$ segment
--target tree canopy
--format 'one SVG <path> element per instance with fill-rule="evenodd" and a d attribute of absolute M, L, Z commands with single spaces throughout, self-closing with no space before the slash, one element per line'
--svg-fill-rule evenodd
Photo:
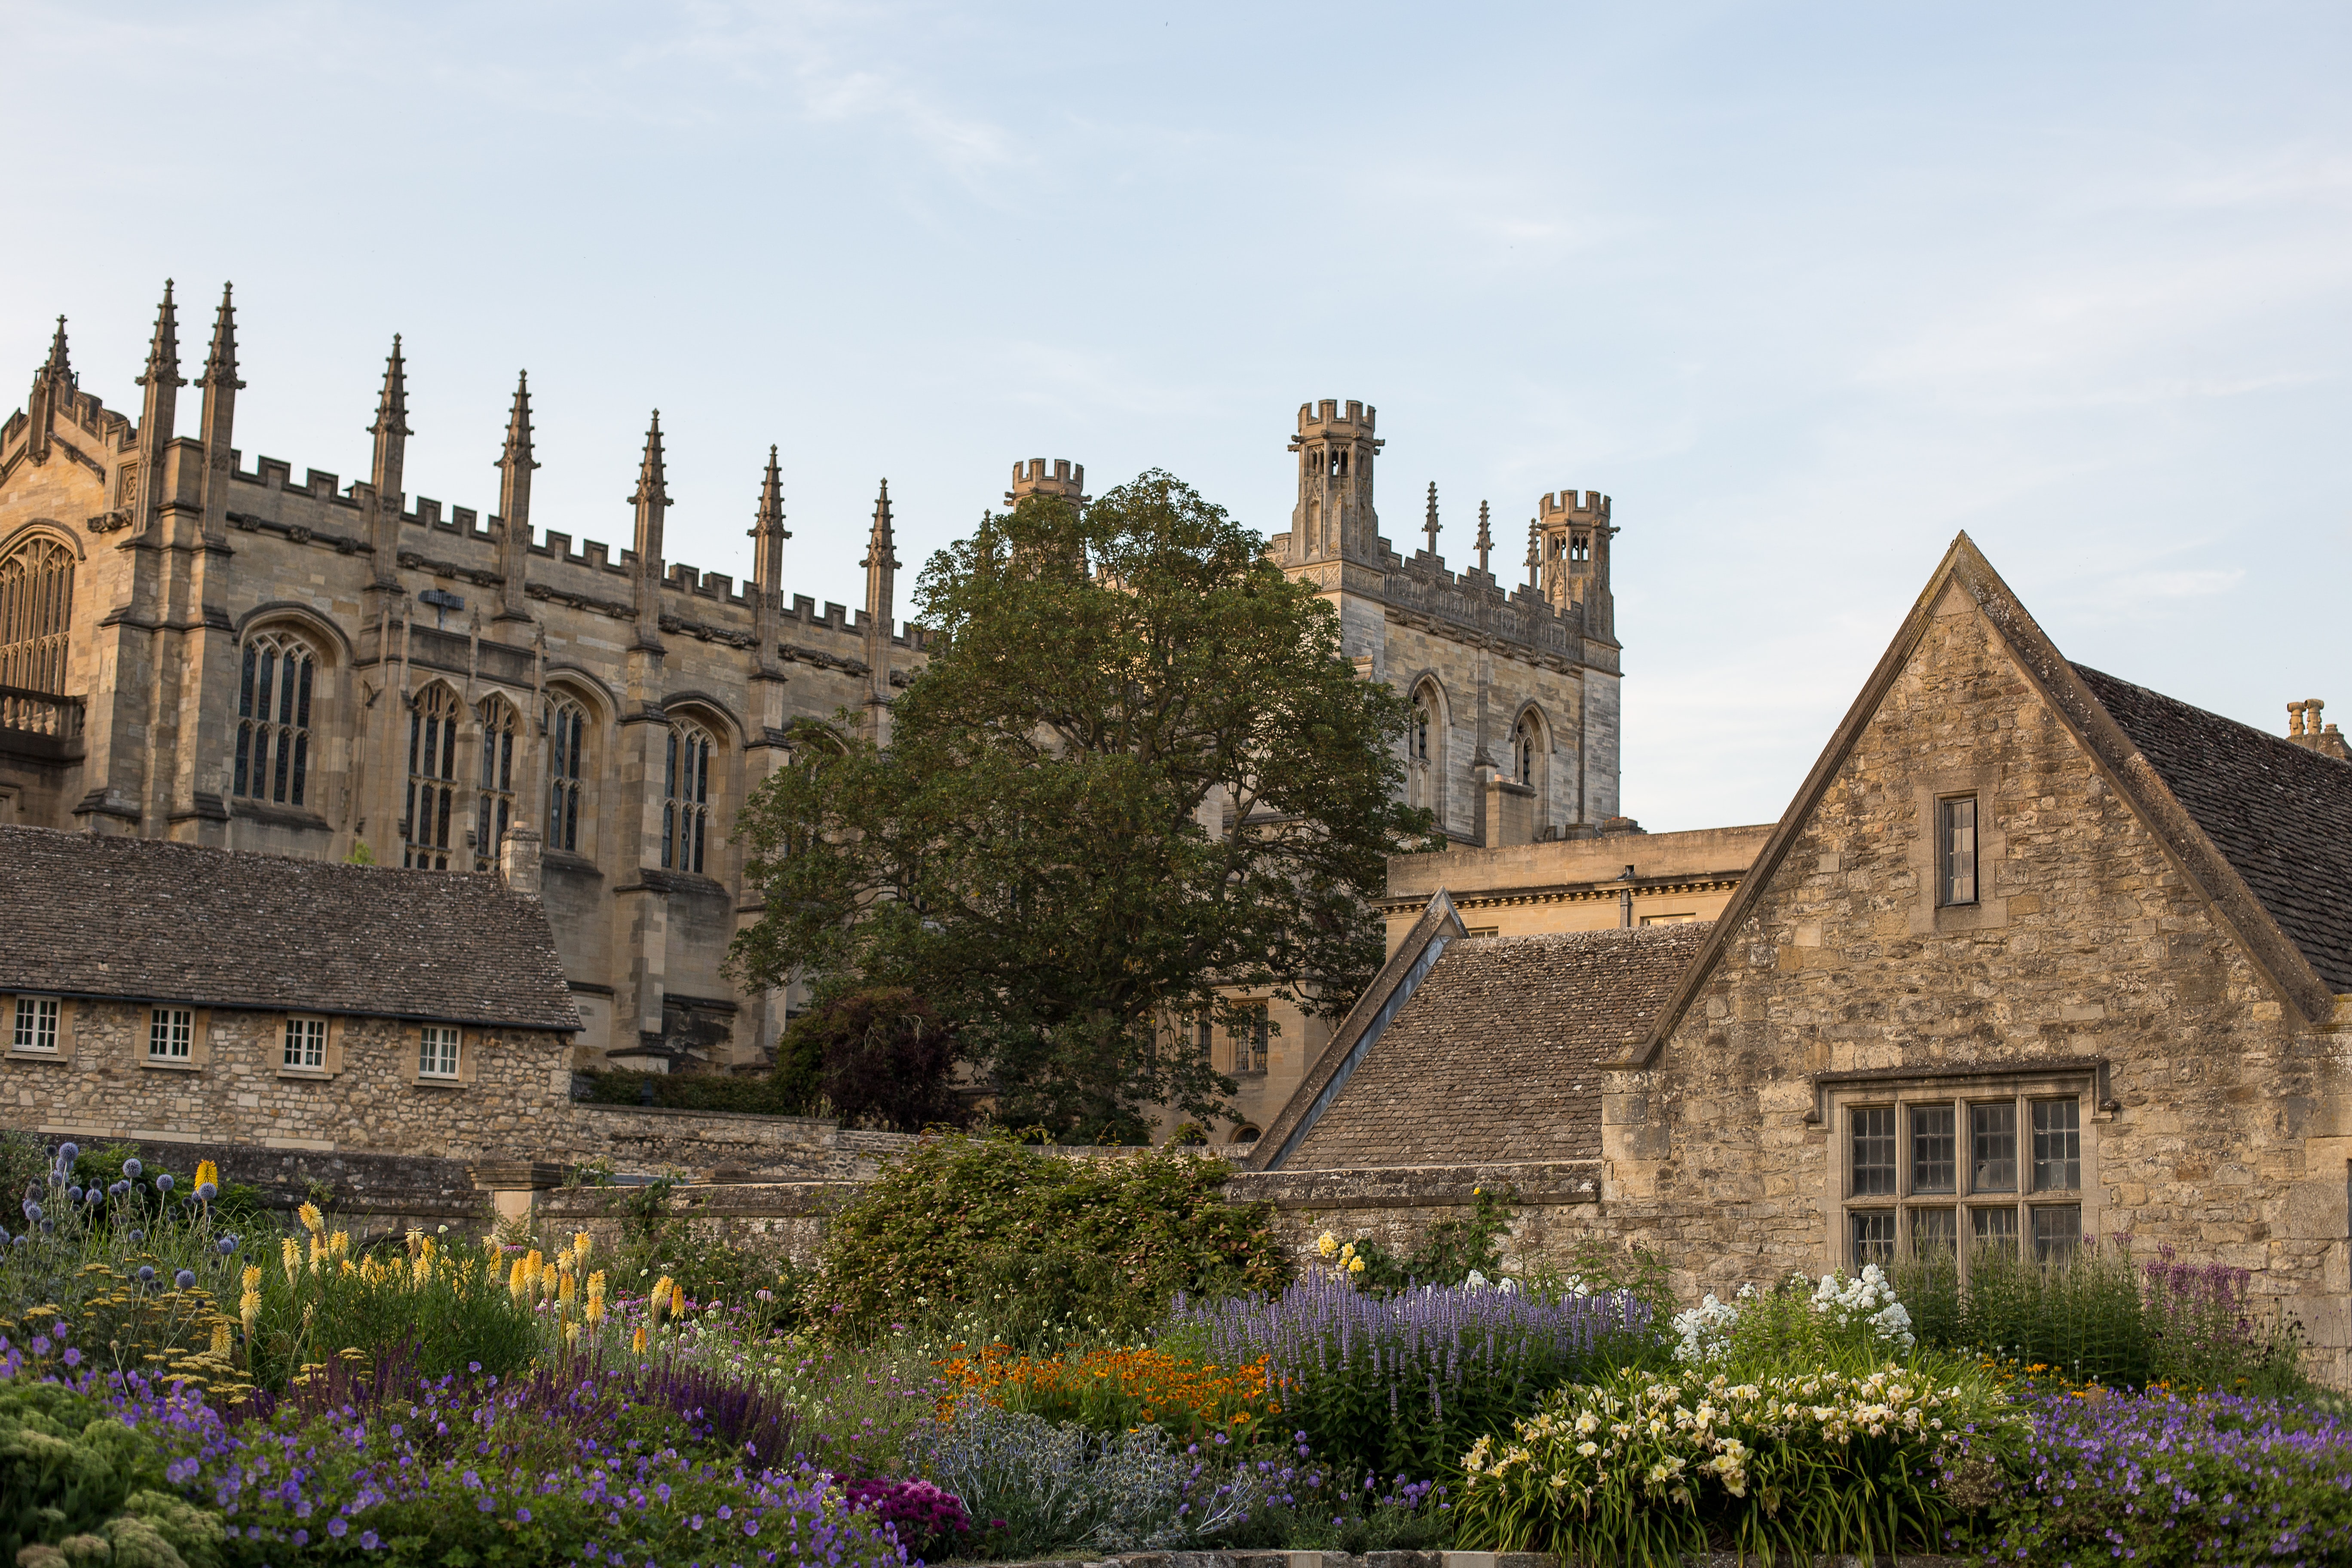
<path fill-rule="evenodd" d="M 1220 987 L 1295 998 L 1311 1012 L 1341 1012 L 1381 961 L 1381 927 L 1370 901 L 1383 887 L 1385 856 L 1421 841 L 1428 818 L 1398 801 L 1405 701 L 1384 685 L 1357 679 L 1331 608 L 1264 557 L 1264 541 L 1171 475 L 1152 470 L 1077 510 L 1056 498 L 1031 497 L 930 560 L 918 584 L 918 613 L 931 635 L 929 661 L 893 704 L 887 749 L 851 733 L 814 734 L 749 802 L 740 825 L 766 912 L 736 940 L 733 963 L 747 981 L 774 986 L 797 971 L 825 998 L 854 987 L 907 986 L 951 1020 L 967 1056 L 990 1081 L 999 1121 L 1104 1141 L 1139 1134 L 1153 1106 L 1213 1118 L 1235 1088 L 1169 1019 L 1236 1015 Z"/>

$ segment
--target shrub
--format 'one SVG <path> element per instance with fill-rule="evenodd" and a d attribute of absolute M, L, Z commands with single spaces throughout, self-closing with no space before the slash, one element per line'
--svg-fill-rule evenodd
<path fill-rule="evenodd" d="M 1319 1275 L 1296 1283 L 1278 1297 L 1180 1302 L 1174 1320 L 1204 1331 L 1211 1352 L 1222 1361 L 1264 1363 L 1282 1386 L 1286 1417 L 1304 1431 L 1316 1455 L 1370 1474 L 1430 1477 L 1449 1467 L 1473 1439 L 1533 1410 L 1550 1388 L 1650 1342 L 1648 1309 L 1624 1294 L 1544 1299 L 1526 1291 L 1477 1287 L 1423 1288 L 1384 1300 L 1359 1292 L 1335 1276 Z"/>
<path fill-rule="evenodd" d="M 812 1115 L 814 1101 L 772 1077 L 711 1074 L 674 1074 L 608 1068 L 586 1074 L 587 1100 L 593 1103 L 614 1105 L 646 1105 L 665 1108 L 790 1116 Z"/>
<path fill-rule="evenodd" d="M 2159 1389 L 2137 1397 L 2095 1389 L 2040 1391 L 2030 1395 L 2031 1433 L 1990 1500 L 1981 1544 L 1988 1560 L 2063 1563 L 2126 1560 L 2147 1565 L 2352 1561 L 2352 1434 L 2339 1419 L 2305 1407 L 2223 1395 L 2179 1396 Z"/>
<path fill-rule="evenodd" d="M 927 1136 L 890 1163 L 829 1226 L 822 1253 L 821 1317 L 850 1331 L 869 1331 L 894 1322 L 944 1322 L 972 1309 L 1003 1310 L 1016 1321 L 999 1331 L 1023 1348 L 1075 1322 L 1125 1338 L 1139 1334 L 1159 1319 L 1172 1293 L 1278 1289 L 1290 1273 L 1286 1256 L 1272 1232 L 1270 1205 L 1227 1204 L 1221 1194 L 1230 1171 L 1223 1160 L 1167 1150 L 1107 1158 L 1066 1159 L 1025 1148 L 1001 1133 Z"/>
<path fill-rule="evenodd" d="M 962 1051 L 951 1026 L 909 988 L 880 987 L 848 993 L 793 1021 L 780 1044 L 772 1082 L 814 1102 L 821 1097 L 845 1125 L 866 1125 L 910 1132 L 939 1125 L 961 1126 L 970 1116 L 949 1081 Z"/>
<path fill-rule="evenodd" d="M 0 1563 L 43 1568 L 74 1558 L 200 1568 L 217 1561 L 221 1520 L 161 1492 L 167 1484 L 164 1462 L 152 1438 L 124 1424 L 101 1401 L 65 1385 L 17 1377 L 0 1384 Z M 68 1542 L 68 1551 L 45 1553 L 39 1549 Z"/>
<path fill-rule="evenodd" d="M 1910 1350 L 1916 1342 L 1910 1314 L 1882 1271 L 1873 1263 L 1853 1278 L 1833 1270 L 1816 1280 L 1796 1272 L 1764 1292 L 1746 1285 L 1729 1304 L 1709 1293 L 1697 1307 L 1676 1315 L 1671 1322 L 1676 1362 L 1740 1371 L 1808 1367 L 1865 1370 L 1883 1364 L 1888 1354 Z"/>
<path fill-rule="evenodd" d="M 1938 1484 L 1964 1426 L 1985 1434 L 2014 1421 L 2001 1394 L 1980 1384 L 1941 1385 L 1891 1365 L 1864 1375 L 1796 1367 L 1735 1384 L 1731 1374 L 1687 1366 L 1669 1376 L 1637 1368 L 1558 1391 L 1538 1415 L 1514 1424 L 1515 1442 L 1483 1436 L 1469 1449 L 1454 1523 L 1458 1542 L 1479 1550 L 1555 1553 L 1571 1561 L 1677 1564 L 1724 1538 L 1743 1555 L 1890 1554 L 1906 1548 L 1938 1549 L 1960 1510 Z"/>

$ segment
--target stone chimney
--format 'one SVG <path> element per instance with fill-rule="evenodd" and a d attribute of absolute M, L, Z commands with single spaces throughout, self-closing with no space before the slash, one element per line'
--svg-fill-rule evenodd
<path fill-rule="evenodd" d="M 525 821 L 517 820 L 509 825 L 499 845 L 499 877 L 510 889 L 535 900 L 542 896 L 542 837 Z"/>
<path fill-rule="evenodd" d="M 2323 699 L 2311 699 L 2287 704 L 2289 728 L 2285 737 L 2289 742 L 2342 761 L 2352 761 L 2352 749 L 2348 749 L 2337 725 L 2321 722 L 2325 705 Z"/>

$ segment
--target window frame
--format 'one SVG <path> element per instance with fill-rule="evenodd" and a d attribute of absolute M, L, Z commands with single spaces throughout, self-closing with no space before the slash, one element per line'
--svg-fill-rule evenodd
<path fill-rule="evenodd" d="M 1935 804 L 1935 830 L 1936 900 L 1938 909 L 1974 909 L 1981 903 L 1982 839 L 1980 829 L 1982 813 L 1979 796 L 1973 792 L 1937 795 Z M 1960 848 L 1957 841 L 1962 831 L 1967 835 L 1966 849 Z M 1966 870 L 1958 868 L 1965 858 Z"/>
<path fill-rule="evenodd" d="M 716 730 L 683 714 L 669 721 L 664 772 L 660 866 L 665 869 L 705 876 L 710 821 L 719 802 L 711 774 L 725 755 Z"/>
<path fill-rule="evenodd" d="M 543 721 L 549 738 L 547 767 L 549 820 L 545 846 L 548 850 L 581 854 L 581 824 L 588 773 L 586 764 L 593 714 L 588 701 L 562 688 L 548 692 Z"/>
<path fill-rule="evenodd" d="M 45 530 L 36 530 L 0 553 L 0 684 L 56 695 L 67 694 L 72 658 L 72 611 L 80 560 L 77 547 Z"/>
<path fill-rule="evenodd" d="M 289 1014 L 283 1016 L 278 1031 L 278 1057 L 275 1070 L 278 1077 L 288 1079 L 321 1079 L 335 1077 L 342 1070 L 342 1019 L 332 1016 Z M 287 1060 L 298 1024 L 315 1035 L 318 1060 L 314 1065 Z"/>
<path fill-rule="evenodd" d="M 520 814 L 521 792 L 517 763 L 523 721 L 518 706 L 499 692 L 491 692 L 478 705 L 475 715 L 479 765 L 472 851 L 476 873 L 496 873 L 504 837 Z"/>
<path fill-rule="evenodd" d="M 415 1076 L 419 1083 L 457 1084 L 464 1081 L 467 1053 L 465 1029 L 457 1026 L 425 1024 L 418 1026 L 415 1044 L 417 1050 Z M 446 1060 L 447 1067 L 426 1067 L 425 1052 L 436 1047 L 446 1047 L 446 1056 L 436 1054 L 436 1060 Z"/>
<path fill-rule="evenodd" d="M 401 821 L 404 868 L 446 871 L 467 852 L 461 842 L 452 846 L 451 818 L 461 816 L 456 799 L 462 788 L 457 755 L 458 727 L 468 717 L 466 704 L 445 681 L 427 682 L 411 700 L 403 815 Z"/>
<path fill-rule="evenodd" d="M 320 647 L 309 637 L 280 624 L 252 630 L 239 640 L 237 666 L 237 707 L 228 781 L 229 796 L 257 805 L 308 813 L 317 809 L 309 797 L 317 772 L 317 741 L 327 697 L 329 662 Z"/>
<path fill-rule="evenodd" d="M 146 1045 L 139 1058 L 142 1067 L 168 1071 L 188 1071 L 201 1069 L 208 1061 L 209 1008 L 169 1002 L 152 1002 L 142 1005 L 147 1016 Z M 180 1023 L 166 1023 L 166 1015 L 185 1022 L 185 1049 L 159 1053 L 155 1049 L 161 1029 L 182 1027 Z"/>
<path fill-rule="evenodd" d="M 7 1047 L 9 1055 L 20 1054 L 40 1059 L 52 1059 L 63 1055 L 67 1010 L 64 999 L 60 996 L 26 993 L 9 996 Z M 47 1043 L 37 1043 L 44 1033 Z"/>
<path fill-rule="evenodd" d="M 2073 1210 L 2079 1239 L 2098 1236 L 2103 1202 L 2097 1176 L 2096 1126 L 2109 1116 L 2101 1107 L 2104 1063 L 2075 1063 L 2042 1071 L 1869 1077 L 1816 1083 L 1826 1102 L 1820 1112 L 1832 1139 L 1825 1243 L 1835 1268 L 1858 1269 L 1856 1215 L 1890 1215 L 1894 1222 L 1893 1258 L 1910 1261 L 1919 1243 L 1923 1212 L 1948 1213 L 1956 1264 L 1965 1283 L 1983 1215 L 2007 1216 L 1999 1226 L 2027 1257 L 2036 1248 L 2037 1210 Z M 2070 1101 L 2074 1105 L 2074 1185 L 2036 1186 L 2028 1138 L 2036 1107 Z M 2015 1119 L 2015 1178 L 2006 1189 L 1979 1184 L 1972 1133 L 1973 1111 L 1979 1107 L 2010 1107 Z M 1857 1191 L 1857 1114 L 1891 1110 L 1896 1143 L 1893 1192 Z M 1949 1186 L 1918 1184 L 1919 1110 L 1950 1110 L 1952 1154 Z"/>

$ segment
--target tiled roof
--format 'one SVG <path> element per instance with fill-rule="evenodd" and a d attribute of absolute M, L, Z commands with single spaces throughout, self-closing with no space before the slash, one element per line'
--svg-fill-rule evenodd
<path fill-rule="evenodd" d="M 509 891 L 496 878 L 351 866 L 136 838 L 0 826 L 0 987 L 87 996 L 180 1001 L 210 1006 L 303 1011 L 555 1030 L 581 1028 L 541 904 Z"/>
<path fill-rule="evenodd" d="M 2332 992 L 2352 993 L 2352 765 L 2081 665 L 2075 671 Z"/>
<path fill-rule="evenodd" d="M 1634 929 L 1454 940 L 1370 1049 L 1351 1078 L 1285 1165 L 1292 1169 L 1599 1159 L 1601 1063 L 1620 1058 L 1648 1024 L 1711 930 L 1711 922 L 1691 921 Z"/>

